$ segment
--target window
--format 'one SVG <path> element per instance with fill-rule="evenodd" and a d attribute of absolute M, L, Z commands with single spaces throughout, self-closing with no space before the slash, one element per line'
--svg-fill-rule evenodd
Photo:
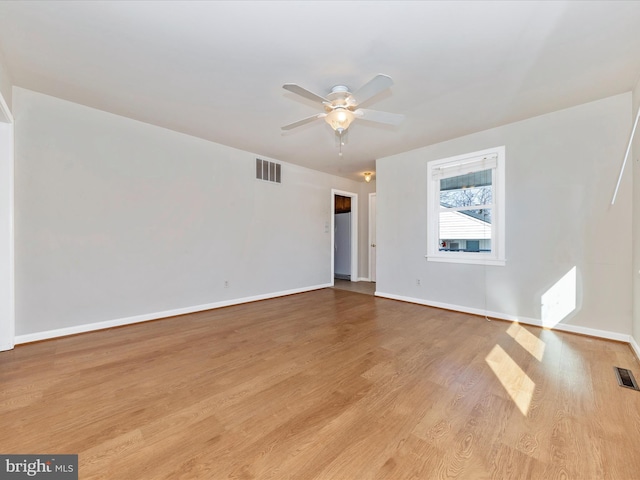
<path fill-rule="evenodd" d="M 428 249 L 427 260 L 432 261 L 501 265 L 505 265 L 504 226 L 504 180 L 505 146 L 439 160 L 428 162 Z"/>

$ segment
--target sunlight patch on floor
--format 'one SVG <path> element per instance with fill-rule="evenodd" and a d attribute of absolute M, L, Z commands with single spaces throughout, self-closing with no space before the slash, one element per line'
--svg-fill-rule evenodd
<path fill-rule="evenodd" d="M 532 397 L 535 389 L 535 384 L 513 359 L 508 355 L 500 345 L 495 345 L 485 359 L 486 362 L 499 380 L 506 391 L 523 415 L 527 416 Z"/>
<path fill-rule="evenodd" d="M 507 334 L 511 336 L 517 343 L 539 361 L 542 361 L 545 349 L 545 342 L 537 337 L 528 330 L 517 323 L 512 323 L 510 327 L 507 330 Z"/>

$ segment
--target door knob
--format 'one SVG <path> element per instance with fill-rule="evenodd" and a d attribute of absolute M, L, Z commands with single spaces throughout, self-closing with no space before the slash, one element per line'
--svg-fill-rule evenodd
<path fill-rule="evenodd" d="M 376 245 L 375 244 L 371 244 L 371 247 L 376 247 Z"/>

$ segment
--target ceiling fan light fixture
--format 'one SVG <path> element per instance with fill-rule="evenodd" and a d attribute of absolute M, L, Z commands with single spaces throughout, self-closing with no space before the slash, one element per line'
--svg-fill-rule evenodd
<path fill-rule="evenodd" d="M 349 126 L 354 119 L 354 114 L 350 110 L 340 107 L 333 109 L 325 118 L 325 121 L 330 125 L 332 129 L 340 135 L 347 130 Z"/>
<path fill-rule="evenodd" d="M 389 87 L 393 84 L 391 77 L 382 74 L 378 74 L 352 94 L 346 85 L 335 85 L 326 97 L 318 95 L 296 84 L 288 83 L 283 85 L 284 89 L 314 102 L 322 105 L 324 112 L 320 113 L 281 127 L 284 130 L 290 130 L 322 118 L 327 122 L 334 131 L 339 149 L 339 155 L 342 159 L 342 148 L 346 143 L 349 125 L 357 118 L 363 118 L 368 121 L 392 125 L 398 125 L 405 116 L 380 111 L 358 108 L 358 104 L 367 102 Z"/>

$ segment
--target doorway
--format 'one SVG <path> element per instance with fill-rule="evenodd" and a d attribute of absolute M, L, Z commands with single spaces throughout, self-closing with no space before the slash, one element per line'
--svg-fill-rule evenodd
<path fill-rule="evenodd" d="M 356 282 L 358 277 L 358 197 L 356 193 L 332 189 L 331 196 L 331 285 L 334 285 L 336 277 Z M 347 197 L 349 205 L 349 212 L 338 213 L 336 209 L 336 201 L 344 202 L 337 197 Z M 340 262 L 336 270 L 336 259 Z M 336 217 L 347 213 L 348 216 Z M 339 254 L 337 251 L 338 247 L 340 250 Z"/>
<path fill-rule="evenodd" d="M 351 198 L 339 195 L 335 195 L 334 228 L 334 280 L 351 280 L 351 222 L 353 221 L 351 210 Z"/>

